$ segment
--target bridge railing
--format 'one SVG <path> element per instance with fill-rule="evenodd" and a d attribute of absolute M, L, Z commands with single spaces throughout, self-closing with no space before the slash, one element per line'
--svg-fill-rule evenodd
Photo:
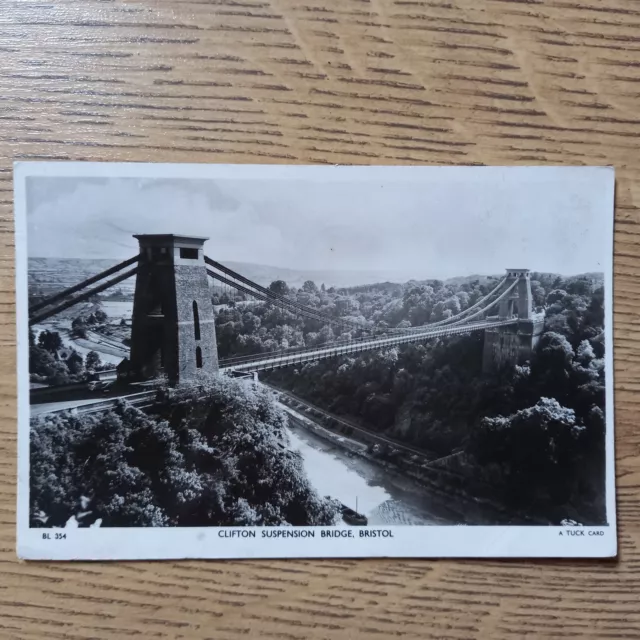
<path fill-rule="evenodd" d="M 386 336 L 394 336 L 389 329 L 389 332 L 379 333 L 374 336 L 365 336 L 360 338 L 352 339 L 338 340 L 312 346 L 296 347 L 240 356 L 234 356 L 218 360 L 220 365 L 226 365 L 254 361 L 261 358 L 295 355 L 302 353 L 307 353 L 311 350 L 320 349 L 329 349 L 358 344 L 378 339 L 382 339 Z M 413 331 L 412 334 L 419 333 L 423 333 L 429 330 L 429 324 L 422 327 L 412 327 Z M 438 330 L 445 330 L 442 327 Z"/>
<path fill-rule="evenodd" d="M 118 402 L 122 400 L 138 408 L 143 408 L 153 406 L 157 399 L 157 390 L 151 390 L 133 394 L 123 395 L 125 396 L 104 399 L 100 399 L 73 407 L 67 407 L 59 409 L 53 408 L 42 415 L 54 413 L 70 412 L 76 414 L 86 414 L 99 413 L 115 407 Z"/>
<path fill-rule="evenodd" d="M 452 327 L 442 327 L 435 330 L 425 330 L 422 334 L 415 333 L 392 336 L 371 338 L 348 342 L 340 345 L 334 343 L 302 349 L 298 349 L 295 353 L 287 353 L 277 352 L 269 354 L 259 354 L 255 356 L 244 356 L 235 361 L 231 359 L 220 362 L 222 369 L 237 369 L 241 370 L 275 368 L 343 355 L 388 346 L 394 346 L 414 342 L 418 342 L 424 339 L 457 335 L 479 330 L 488 329 L 514 324 L 518 318 L 513 318 L 491 322 L 482 322 Z"/>
<path fill-rule="evenodd" d="M 295 355 L 299 353 L 305 353 L 312 349 L 333 348 L 366 341 L 374 340 L 373 336 L 355 339 L 334 341 L 314 346 L 295 347 L 241 356 L 236 356 L 220 359 L 218 364 L 224 365 L 249 361 L 253 361 L 258 358 L 275 357 L 282 355 Z"/>
<path fill-rule="evenodd" d="M 343 346 L 358 344 L 376 339 L 383 339 L 386 337 L 391 337 L 396 338 L 400 335 L 406 335 L 410 336 L 421 335 L 427 332 L 446 332 L 449 328 L 453 329 L 458 329 L 467 325 L 456 325 L 449 327 L 447 325 L 435 326 L 427 324 L 420 327 L 414 327 L 408 328 L 404 334 L 396 332 L 392 329 L 372 336 L 365 336 L 360 338 L 347 340 L 339 340 L 311 347 L 307 346 L 282 349 L 241 356 L 233 356 L 221 359 L 219 361 L 220 366 L 228 366 L 245 362 L 255 361 L 261 358 L 276 357 L 282 355 L 295 355 L 299 353 L 306 353 L 313 349 L 330 348 L 339 348 Z M 513 323 L 518 317 L 514 315 L 509 318 L 501 319 L 497 316 L 490 317 L 479 323 L 469 323 L 474 325 L 472 326 L 480 325 L 488 321 Z"/>

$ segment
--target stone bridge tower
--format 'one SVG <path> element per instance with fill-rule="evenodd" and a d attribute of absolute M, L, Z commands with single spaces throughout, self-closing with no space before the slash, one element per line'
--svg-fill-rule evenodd
<path fill-rule="evenodd" d="M 508 269 L 506 280 L 504 286 L 507 290 L 515 281 L 517 284 L 511 294 L 501 301 L 499 308 L 499 315 L 501 319 L 506 319 L 516 315 L 523 320 L 530 320 L 532 313 L 532 298 L 530 280 L 530 273 L 528 269 Z"/>
<path fill-rule="evenodd" d="M 119 373 L 131 379 L 144 380 L 166 376 L 171 386 L 196 382 L 219 369 L 213 307 L 204 257 L 203 246 L 207 238 L 171 235 L 136 235 L 140 248 L 140 254 L 133 306 L 130 359 Z"/>
<path fill-rule="evenodd" d="M 498 317 L 502 319 L 518 318 L 518 322 L 508 326 L 485 330 L 483 356 L 483 371 L 488 372 L 509 364 L 522 364 L 529 360 L 533 351 L 544 328 L 544 314 L 534 314 L 530 280 L 530 273 L 528 269 L 507 269 L 506 280 L 504 286 L 505 290 L 517 283 L 510 295 L 505 297 L 499 304 Z"/>

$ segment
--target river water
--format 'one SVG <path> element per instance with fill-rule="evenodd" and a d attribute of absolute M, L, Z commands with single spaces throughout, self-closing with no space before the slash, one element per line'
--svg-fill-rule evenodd
<path fill-rule="evenodd" d="M 301 453 L 308 478 L 319 494 L 337 499 L 343 504 L 368 517 L 368 525 L 515 525 L 527 524 L 522 517 L 487 501 L 481 501 L 451 491 L 451 495 L 424 486 L 392 468 L 385 467 L 357 453 L 366 451 L 366 446 L 360 442 L 327 430 L 312 419 L 286 405 L 279 403 L 281 407 L 289 415 L 289 432 L 291 448 Z"/>
<path fill-rule="evenodd" d="M 349 507 L 368 517 L 368 525 L 450 525 L 466 523 L 465 515 L 452 509 L 440 500 L 429 496 L 427 489 L 393 471 L 384 468 L 346 450 L 339 445 L 320 437 L 303 427 L 291 425 L 289 429 L 292 449 L 300 451 L 308 478 L 320 495 L 333 497 Z"/>

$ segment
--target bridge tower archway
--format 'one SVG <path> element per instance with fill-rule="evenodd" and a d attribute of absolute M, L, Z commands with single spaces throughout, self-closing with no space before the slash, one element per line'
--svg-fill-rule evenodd
<path fill-rule="evenodd" d="M 134 379 L 143 380 L 166 376 L 171 386 L 194 382 L 218 370 L 218 360 L 213 307 L 203 250 L 206 238 L 165 234 L 136 235 L 140 248 L 133 307 L 129 373 Z"/>

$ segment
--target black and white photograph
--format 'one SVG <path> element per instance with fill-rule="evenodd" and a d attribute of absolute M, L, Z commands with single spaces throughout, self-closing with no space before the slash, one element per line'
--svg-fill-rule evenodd
<path fill-rule="evenodd" d="M 388 167 L 41 163 L 16 163 L 16 264 L 18 319 L 19 453 L 18 550 L 23 559 L 68 559 L 422 556 L 545 556 L 602 557 L 616 554 L 613 417 L 612 293 L 614 171 L 606 167 Z"/>

